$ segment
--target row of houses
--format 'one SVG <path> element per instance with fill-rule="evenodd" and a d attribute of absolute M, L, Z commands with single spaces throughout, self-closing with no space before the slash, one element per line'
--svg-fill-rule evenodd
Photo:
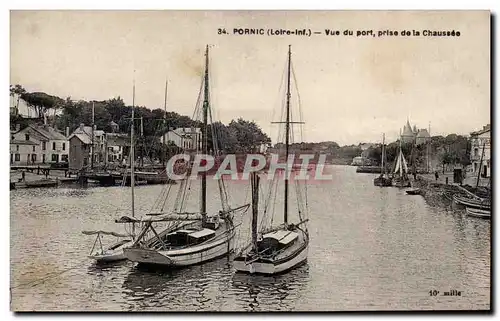
<path fill-rule="evenodd" d="M 107 164 L 111 163 L 122 164 L 127 163 L 131 145 L 129 134 L 118 133 L 119 129 L 117 123 L 112 123 L 113 132 L 107 133 L 94 127 L 82 124 L 72 132 L 67 127 L 64 133 L 47 125 L 31 124 L 21 130 L 19 125 L 11 132 L 10 147 L 10 165 L 28 165 L 62 163 L 67 163 L 69 168 L 76 170 L 86 167 L 92 164 Z M 162 140 L 168 144 L 173 144 L 184 150 L 201 148 L 201 128 L 176 128 L 167 132 Z"/>

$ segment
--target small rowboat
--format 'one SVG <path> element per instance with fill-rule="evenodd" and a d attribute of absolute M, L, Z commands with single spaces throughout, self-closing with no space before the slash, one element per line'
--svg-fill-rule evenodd
<path fill-rule="evenodd" d="M 419 195 L 421 194 L 421 190 L 418 188 L 413 188 L 406 190 L 406 193 L 409 195 Z"/>
<path fill-rule="evenodd" d="M 480 209 L 468 207 L 466 207 L 467 216 L 468 215 L 474 217 L 484 218 L 488 219 L 491 218 L 491 211 L 489 210 Z"/>
<path fill-rule="evenodd" d="M 453 195 L 453 200 L 458 204 L 466 206 L 466 207 L 479 209 L 486 210 L 490 210 L 491 206 L 489 200 L 485 199 L 465 197 L 457 195 Z"/>

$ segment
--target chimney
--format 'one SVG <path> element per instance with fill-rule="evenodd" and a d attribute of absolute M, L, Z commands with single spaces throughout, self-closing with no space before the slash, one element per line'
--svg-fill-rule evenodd
<path fill-rule="evenodd" d="M 79 130 L 83 132 L 84 130 L 84 125 L 82 122 L 79 127 Z"/>
<path fill-rule="evenodd" d="M 69 137 L 70 133 L 69 132 L 69 127 L 66 127 L 65 136 L 68 137 Z"/>
<path fill-rule="evenodd" d="M 97 126 L 95 125 L 93 125 L 94 132 L 95 131 L 97 130 Z"/>

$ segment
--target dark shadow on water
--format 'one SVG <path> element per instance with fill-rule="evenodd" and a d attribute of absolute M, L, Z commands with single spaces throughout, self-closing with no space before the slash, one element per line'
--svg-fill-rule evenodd
<path fill-rule="evenodd" d="M 209 310 L 214 310 L 214 301 L 217 299 L 207 293 L 215 286 L 228 281 L 232 272 L 231 268 L 230 261 L 226 256 L 225 257 L 202 264 L 183 268 L 178 268 L 172 269 L 159 266 L 137 265 L 131 268 L 122 285 L 122 292 L 125 298 L 130 304 L 129 310 L 134 310 L 143 309 L 150 310 L 175 311 L 181 308 L 186 311 Z"/>
<path fill-rule="evenodd" d="M 309 279 L 309 265 L 306 263 L 299 267 L 282 274 L 273 276 L 261 275 L 257 275 L 237 272 L 233 275 L 231 283 L 233 289 L 237 294 L 237 300 L 243 311 L 289 311 L 294 309 L 296 302 L 300 299 L 301 291 Z"/>

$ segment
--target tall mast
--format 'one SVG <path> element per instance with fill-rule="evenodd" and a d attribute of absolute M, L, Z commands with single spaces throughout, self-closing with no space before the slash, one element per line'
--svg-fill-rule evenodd
<path fill-rule="evenodd" d="M 486 142 L 483 142 L 483 147 L 481 156 L 480 161 L 478 168 L 478 174 L 476 184 L 476 190 L 479 184 L 480 176 L 482 165 L 483 158 L 484 154 L 485 146 Z"/>
<path fill-rule="evenodd" d="M 252 245 L 255 252 L 257 253 L 257 235 L 258 213 L 259 191 L 259 183 L 260 177 L 254 172 L 252 172 L 251 176 L 252 198 L 252 221 L 251 225 L 252 231 Z"/>
<path fill-rule="evenodd" d="M 207 131 L 208 127 L 208 119 L 209 97 L 209 75 L 208 71 L 209 65 L 209 48 L 207 44 L 206 48 L 205 61 L 204 90 L 203 114 L 202 143 L 202 153 L 207 156 L 208 152 L 207 139 L 208 135 Z M 205 222 L 206 216 L 206 173 L 204 170 L 202 174 L 201 185 L 201 209 L 202 221 Z"/>
<path fill-rule="evenodd" d="M 287 82 L 286 107 L 285 139 L 285 156 L 286 162 L 288 162 L 289 150 L 290 125 L 290 99 L 291 95 L 290 91 L 291 73 L 291 45 L 289 45 L 288 59 Z M 288 177 L 288 163 L 285 171 L 285 187 L 284 194 L 285 192 L 284 199 L 284 223 L 286 227 L 288 220 L 288 184 L 289 186 Z"/>
<path fill-rule="evenodd" d="M 426 151 L 427 155 L 426 154 L 427 162 L 427 170 L 430 174 L 431 168 L 430 155 L 430 151 L 432 139 L 431 132 L 431 124 L 429 120 L 429 129 L 428 127 L 429 138 Z"/>
<path fill-rule="evenodd" d="M 385 154 L 385 132 L 383 135 L 382 149 L 381 154 L 382 161 L 381 159 L 381 174 L 384 174 L 385 172 L 384 162 Z"/>
<path fill-rule="evenodd" d="M 94 100 L 92 103 L 92 115 L 91 134 L 91 169 L 95 168 L 94 167 L 94 132 L 95 114 L 95 109 Z"/>
<path fill-rule="evenodd" d="M 134 141 L 134 123 L 135 95 L 135 72 L 134 70 L 133 89 L 133 101 L 131 115 L 131 146 L 130 155 L 131 177 L 131 207 L 132 217 L 136 216 L 135 215 L 134 197 L 135 177 L 135 157 L 134 148 L 135 150 Z M 136 236 L 135 235 L 135 224 L 132 224 L 132 235 Z"/>
<path fill-rule="evenodd" d="M 168 78 L 166 78 L 165 87 L 164 106 L 164 118 L 163 120 L 164 128 L 166 127 L 166 123 L 167 105 L 167 96 L 168 82 Z M 163 164 L 167 163 L 166 162 L 167 154 L 167 142 L 165 137 L 166 133 L 164 133 L 162 139 L 164 150 L 164 155 Z M 168 133 L 168 128 L 167 131 Z"/>

